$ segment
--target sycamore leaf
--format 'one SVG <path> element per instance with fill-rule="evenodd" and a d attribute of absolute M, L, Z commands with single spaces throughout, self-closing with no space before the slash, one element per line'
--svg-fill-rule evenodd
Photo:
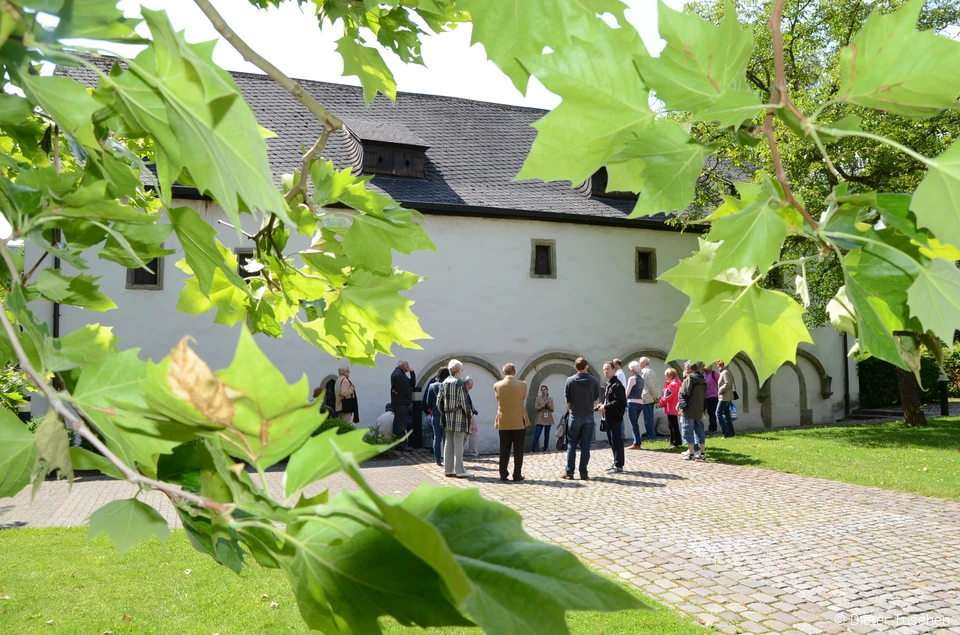
<path fill-rule="evenodd" d="M 929 117 L 946 108 L 955 108 L 960 82 L 960 42 L 930 31 L 917 32 L 915 28 L 924 0 L 910 0 L 894 12 L 884 15 L 876 8 L 854 39 L 840 54 L 840 83 L 837 99 L 910 117 Z"/>
<path fill-rule="evenodd" d="M 106 311 L 116 308 L 116 304 L 108 297 L 99 291 L 99 285 L 95 283 L 99 278 L 81 274 L 72 278 L 65 276 L 55 269 L 43 269 L 38 276 L 37 282 L 30 286 L 47 299 L 64 304 L 68 304 L 97 311 Z"/>
<path fill-rule="evenodd" d="M 370 105 L 378 92 L 382 93 L 392 101 L 396 101 L 396 83 L 394 77 L 377 49 L 360 44 L 355 38 L 349 35 L 345 35 L 337 41 L 337 51 L 342 57 L 344 69 L 343 76 L 353 75 L 360 79 L 364 92 L 365 103 Z"/>
<path fill-rule="evenodd" d="M 661 1 L 658 5 L 659 34 L 668 43 L 658 57 L 644 60 L 639 70 L 649 86 L 669 109 L 692 112 L 695 118 L 706 121 L 719 120 L 722 126 L 736 126 L 760 112 L 763 108 L 756 94 L 747 89 L 746 72 L 753 46 L 753 32 L 740 28 L 733 3 L 727 2 L 723 21 L 718 26 L 696 15 L 674 10 Z"/>
<path fill-rule="evenodd" d="M 725 216 L 714 222 L 706 237 L 708 241 L 721 242 L 708 275 L 715 276 L 729 268 L 758 267 L 761 273 L 766 273 L 772 263 L 779 259 L 781 247 L 787 233 L 787 227 L 782 218 L 765 202 L 758 201 L 750 204 L 742 210 L 734 214 Z"/>
<path fill-rule="evenodd" d="M 37 76 L 24 73 L 18 79 L 27 93 L 57 122 L 61 129 L 75 139 L 87 149 L 99 152 L 100 148 L 93 126 L 92 119 L 94 113 L 102 108 L 102 104 L 95 100 L 86 87 L 73 79 L 60 76 Z"/>
<path fill-rule="evenodd" d="M 729 268 L 715 280 L 709 273 L 718 247 L 716 243 L 701 242 L 702 250 L 660 277 L 690 297 L 690 303 L 677 325 L 677 332 L 669 359 L 730 359 L 739 352 L 747 354 L 754 363 L 761 383 L 787 361 L 795 361 L 797 347 L 800 342 L 813 343 L 802 317 L 804 310 L 798 303 L 785 294 L 760 288 L 752 281 L 753 266 L 738 270 Z"/>
<path fill-rule="evenodd" d="M 914 194 L 909 208 L 916 216 L 918 226 L 929 228 L 940 241 L 955 245 L 960 245 L 960 141 L 953 144 L 942 154 L 928 164 L 928 172 Z"/>
<path fill-rule="evenodd" d="M 221 269 L 214 269 L 209 292 L 205 294 L 200 288 L 199 279 L 195 276 L 185 281 L 176 307 L 178 311 L 193 315 L 199 315 L 216 308 L 215 323 L 231 326 L 245 319 L 247 315 L 247 304 L 248 294 L 228 279 Z M 228 266 L 234 269 L 237 265 L 237 259 L 234 253 L 217 242 L 217 247 Z M 193 274 L 192 270 L 185 260 L 181 260 L 175 265 L 188 274 Z"/>
<path fill-rule="evenodd" d="M 85 470 L 91 471 L 96 470 L 103 474 L 119 480 L 124 480 L 125 477 L 116 466 L 100 454 L 80 448 L 72 447 L 69 449 L 70 461 L 74 469 L 78 471 Z"/>
<path fill-rule="evenodd" d="M 345 233 L 342 244 L 345 255 L 358 265 L 375 272 L 387 274 L 392 270 L 392 249 L 407 255 L 417 250 L 437 250 L 424 230 L 422 225 L 412 220 L 413 211 L 400 208 L 385 214 L 386 220 L 367 214 L 353 214 L 351 227 Z M 314 299 L 320 296 L 314 296 L 307 299 Z"/>
<path fill-rule="evenodd" d="M 617 184 L 617 188 L 641 192 L 631 217 L 648 216 L 663 212 L 669 213 L 675 210 L 684 210 L 693 199 L 697 179 L 703 170 L 703 162 L 710 152 L 708 148 L 694 141 L 682 127 L 673 121 L 659 120 L 653 127 L 645 131 L 627 145 L 614 161 L 641 159 L 645 162 L 640 181 L 630 187 Z"/>
<path fill-rule="evenodd" d="M 285 494 L 288 499 L 307 486 L 342 470 L 342 463 L 337 454 L 351 454 L 357 463 L 370 459 L 389 449 L 393 445 L 375 445 L 367 443 L 363 440 L 366 430 L 354 430 L 344 434 L 338 434 L 338 429 L 330 429 L 310 439 L 291 455 L 284 476 L 284 486 Z"/>
<path fill-rule="evenodd" d="M 57 471 L 72 484 L 73 478 L 73 469 L 70 458 L 68 435 L 63 422 L 59 415 L 51 408 L 34 433 L 36 446 L 36 458 L 31 478 L 33 485 L 33 497 L 39 491 L 41 486 L 48 475 Z"/>
<path fill-rule="evenodd" d="M 395 342 L 406 348 L 421 349 L 415 340 L 430 338 L 421 328 L 410 307 L 414 302 L 400 295 L 400 291 L 408 290 L 421 279 L 416 274 L 395 270 L 389 275 L 379 275 L 361 270 L 352 272 L 349 285 L 328 297 L 325 324 L 326 331 L 344 344 L 343 357 L 359 361 L 372 358 L 375 351 L 389 353 L 389 349 L 383 350 L 383 340 Z"/>
<path fill-rule="evenodd" d="M 215 373 L 234 397 L 233 404 L 234 411 L 230 425 L 219 433 L 226 451 L 264 469 L 287 457 L 303 443 L 319 426 L 322 421 L 318 408 L 308 401 L 310 386 L 306 374 L 294 385 L 289 385 L 283 375 L 260 350 L 247 330 L 242 329 L 234 359 L 229 367 Z"/>
<path fill-rule="evenodd" d="M 227 426 L 231 423 L 234 413 L 234 407 L 223 382 L 212 373 L 209 367 L 189 346 L 190 337 L 183 337 L 169 356 L 166 371 L 167 383 L 173 396 L 189 403 L 209 421 Z"/>
<path fill-rule="evenodd" d="M 185 42 L 180 34 L 175 33 L 165 13 L 143 9 L 142 14 L 150 29 L 154 41 L 131 62 L 128 70 L 116 76 L 102 79 L 110 83 L 139 127 L 150 132 L 157 147 L 158 174 L 162 190 L 169 201 L 172 185 L 185 169 L 200 191 L 210 193 L 238 226 L 240 212 L 244 210 L 274 212 L 287 222 L 286 203 L 273 184 L 264 141 L 253 113 L 230 76 L 212 62 L 212 43 L 192 45 Z"/>
<path fill-rule="evenodd" d="M 30 482 L 31 472 L 34 466 L 36 451 L 36 445 L 34 436 L 23 422 L 18 419 L 10 410 L 0 408 L 0 498 L 14 496 Z"/>
<path fill-rule="evenodd" d="M 928 266 L 918 268 L 918 275 L 908 290 L 908 301 L 912 314 L 922 322 L 924 331 L 931 331 L 944 342 L 951 342 L 956 329 L 960 329 L 960 271 L 955 264 L 939 258 L 931 261 Z"/>
<path fill-rule="evenodd" d="M 838 330 L 847 333 L 855 338 L 858 338 L 857 322 L 856 313 L 852 303 L 848 297 L 846 286 L 841 286 L 834 297 L 829 301 L 826 308 L 832 325 Z"/>
<path fill-rule="evenodd" d="M 592 42 L 575 39 L 572 44 L 547 55 L 538 55 L 524 61 L 524 66 L 543 83 L 547 89 L 563 98 L 562 103 L 533 125 L 539 132 L 516 179 L 568 180 L 575 184 L 588 178 L 624 147 L 635 129 L 652 126 L 654 115 L 648 104 L 649 94 L 637 71 L 637 59 L 648 56 L 636 30 L 628 25 Z"/>
<path fill-rule="evenodd" d="M 153 259 L 173 254 L 175 250 L 163 248 L 163 241 L 167 239 L 174 229 L 168 224 L 150 224 L 130 225 L 125 223 L 115 222 L 112 226 L 113 231 L 108 237 L 103 247 L 98 254 L 98 258 L 114 262 L 128 268 L 132 268 L 140 266 L 139 262 L 148 263 Z M 126 244 L 122 246 L 117 237 L 118 233 L 125 239 Z M 131 257 L 130 250 L 138 257 Z"/>
<path fill-rule="evenodd" d="M 107 533 L 118 549 L 121 556 L 132 547 L 154 535 L 165 545 L 170 530 L 166 520 L 152 507 L 135 499 L 127 499 L 113 501 L 102 507 L 90 516 L 88 541 L 103 533 Z"/>
<path fill-rule="evenodd" d="M 471 44 L 482 43 L 487 56 L 508 76 L 519 91 L 525 94 L 530 74 L 523 63 L 541 55 L 547 46 L 556 51 L 570 44 L 574 37 L 587 41 L 598 39 L 610 28 L 597 16 L 609 13 L 625 28 L 630 28 L 624 17 L 625 5 L 618 0 L 509 0 L 498 2 L 486 0 L 459 0 L 457 8 L 469 14 L 472 25 Z"/>
<path fill-rule="evenodd" d="M 20 96 L 7 93 L 0 93 L 0 123 L 8 125 L 14 125 L 21 122 L 33 113 L 33 108 L 28 100 Z"/>
<path fill-rule="evenodd" d="M 96 324 L 84 326 L 62 337 L 46 339 L 45 357 L 48 371 L 55 372 L 69 370 L 97 360 L 111 353 L 118 351 L 118 343 L 121 339 L 113 335 L 113 328 Z"/>
<path fill-rule="evenodd" d="M 218 244 L 215 229 L 190 207 L 178 207 L 167 210 L 178 239 L 184 249 L 185 258 L 190 268 L 197 277 L 200 289 L 204 293 L 210 292 L 215 270 L 219 270 L 227 280 L 246 293 L 249 288 L 236 272 L 236 267 L 229 266 Z"/>

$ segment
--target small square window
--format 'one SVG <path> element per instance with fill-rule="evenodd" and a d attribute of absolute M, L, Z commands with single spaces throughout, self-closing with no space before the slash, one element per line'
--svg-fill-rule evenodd
<path fill-rule="evenodd" d="M 555 240 L 539 239 L 533 239 L 531 242 L 531 253 L 530 276 L 536 278 L 556 278 L 556 265 L 555 244 Z"/>
<path fill-rule="evenodd" d="M 636 251 L 635 272 L 637 282 L 656 282 L 657 275 L 656 268 L 656 253 L 654 249 L 644 248 L 637 247 Z"/>
<path fill-rule="evenodd" d="M 246 269 L 248 262 L 254 259 L 254 252 L 252 249 L 244 248 L 239 248 L 235 250 L 235 252 L 237 259 L 237 272 L 240 277 L 245 279 L 258 276 L 259 272 L 251 272 Z"/>
<path fill-rule="evenodd" d="M 127 269 L 126 278 L 126 288 L 134 290 L 163 290 L 163 264 L 164 260 L 161 256 L 146 263 L 148 270 L 143 268 L 131 268 Z"/>

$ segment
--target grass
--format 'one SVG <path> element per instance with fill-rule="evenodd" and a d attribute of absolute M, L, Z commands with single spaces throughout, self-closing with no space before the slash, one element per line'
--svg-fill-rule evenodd
<path fill-rule="evenodd" d="M 0 598 L 0 632 L 9 635 L 24 633 L 157 634 L 257 634 L 309 632 L 300 617 L 293 594 L 285 578 L 279 572 L 248 565 L 239 576 L 193 550 L 182 530 L 175 530 L 164 547 L 155 538 L 132 549 L 122 559 L 105 535 L 87 543 L 86 528 L 52 529 L 25 529 L 0 530 Z M 702 635 L 704 630 L 675 611 L 637 593 L 652 609 L 615 613 L 568 613 L 568 622 L 574 634 L 657 634 Z M 452 628 L 427 630 L 431 635 L 479 635 L 479 629 Z M 416 632 L 385 618 L 384 631 L 393 634 Z"/>
<path fill-rule="evenodd" d="M 903 421 L 840 427 L 830 427 L 741 433 L 730 439 L 714 436 L 707 439 L 708 459 L 723 463 L 753 466 L 785 472 L 956 500 L 960 500 L 960 417 L 929 419 L 927 427 L 915 428 L 908 426 Z M 659 441 L 650 445 L 653 450 L 671 451 L 666 443 Z"/>

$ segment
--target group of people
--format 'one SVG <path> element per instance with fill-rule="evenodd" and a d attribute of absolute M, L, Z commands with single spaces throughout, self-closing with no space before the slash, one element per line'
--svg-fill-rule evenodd
<path fill-rule="evenodd" d="M 624 472 L 625 449 L 640 450 L 644 439 L 657 439 L 654 408 L 661 407 L 667 416 L 671 446 L 687 445 L 684 460 L 705 460 L 705 438 L 719 427 L 725 437 L 735 436 L 730 407 L 738 396 L 733 375 L 721 359 L 716 362 L 717 371 L 701 362 L 685 362 L 682 381 L 675 369 L 666 368 L 662 389 L 647 357 L 628 363 L 629 379 L 619 358 L 603 363 L 604 386 L 591 374 L 586 360 L 582 356 L 575 361 L 576 374 L 567 379 L 563 390 L 567 413 L 562 419 L 567 446 L 567 465 L 560 478 L 573 479 L 577 466 L 582 480 L 589 479 L 590 446 L 594 436 L 595 412 L 600 412 L 600 432 L 605 432 L 614 456 L 608 474 Z M 432 428 L 434 459 L 449 478 L 471 478 L 464 466 L 464 453 L 478 456 L 477 414 L 470 395 L 474 380 L 463 374 L 463 363 L 453 358 L 426 384 L 422 406 L 425 426 Z M 513 456 L 513 480 L 521 481 L 527 427 L 535 425 L 531 452 L 537 452 L 543 437 L 542 451 L 548 451 L 551 427 L 555 424 L 555 404 L 545 384 L 535 400 L 535 420 L 531 422 L 526 409 L 527 383 L 517 378 L 515 364 L 509 363 L 502 368 L 504 378 L 493 385 L 498 407 L 494 424 L 500 439 L 499 473 L 501 481 L 510 479 L 509 462 Z M 393 433 L 401 437 L 412 427 L 410 414 L 416 377 L 406 361 L 401 360 L 391 376 L 391 400 L 386 409 L 392 416 Z M 350 368 L 340 368 L 334 389 L 336 411 L 347 421 L 359 422 L 356 389 L 349 378 Z M 623 424 L 626 415 L 632 428 L 632 445 L 625 447 Z M 709 428 L 704 427 L 704 414 L 708 416 Z"/>

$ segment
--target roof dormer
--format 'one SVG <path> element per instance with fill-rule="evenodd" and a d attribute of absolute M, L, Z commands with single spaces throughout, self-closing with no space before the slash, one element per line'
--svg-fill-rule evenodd
<path fill-rule="evenodd" d="M 405 177 L 424 178 L 425 160 L 425 153 L 429 146 L 415 134 L 403 125 L 395 122 L 364 119 L 357 119 L 345 123 L 350 131 L 359 141 L 363 151 L 361 174 L 380 174 Z"/>

